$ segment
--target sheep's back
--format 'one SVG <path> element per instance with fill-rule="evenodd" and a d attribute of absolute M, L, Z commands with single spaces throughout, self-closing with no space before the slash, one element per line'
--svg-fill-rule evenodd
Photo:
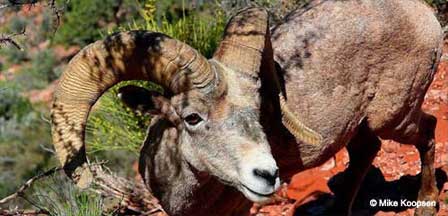
<path fill-rule="evenodd" d="M 439 48 L 442 34 L 441 29 L 430 8 L 417 0 L 356 0 L 342 1 L 314 1 L 309 8 L 297 10 L 289 15 L 286 22 L 273 29 L 272 38 L 275 59 L 281 69 L 288 105 L 294 112 L 297 117 L 310 127 L 324 136 L 323 145 L 308 145 L 300 142 L 301 158 L 305 166 L 312 166 L 327 160 L 320 155 L 330 156 L 345 145 L 355 132 L 357 127 L 363 119 L 367 120 L 372 129 L 384 134 L 388 129 L 401 127 L 415 117 L 427 88 L 433 77 L 434 59 Z"/>

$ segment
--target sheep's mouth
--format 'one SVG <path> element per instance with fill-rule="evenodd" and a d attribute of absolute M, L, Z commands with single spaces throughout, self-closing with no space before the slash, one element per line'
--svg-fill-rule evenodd
<path fill-rule="evenodd" d="M 257 192 L 251 189 L 247 186 L 243 184 L 242 183 L 243 188 L 244 188 L 251 193 L 252 193 L 258 196 L 263 197 L 268 197 L 272 196 L 275 192 L 274 190 L 272 193 L 269 193 L 265 194 Z"/>

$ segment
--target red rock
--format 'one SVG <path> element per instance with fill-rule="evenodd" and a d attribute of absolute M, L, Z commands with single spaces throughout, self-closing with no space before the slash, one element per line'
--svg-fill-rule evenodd
<path fill-rule="evenodd" d="M 327 171 L 335 167 L 336 166 L 335 157 L 332 158 L 322 165 L 320 168 L 322 171 Z"/>

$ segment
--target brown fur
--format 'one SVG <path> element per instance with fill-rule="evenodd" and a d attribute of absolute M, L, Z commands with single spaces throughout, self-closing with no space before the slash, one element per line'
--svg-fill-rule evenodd
<path fill-rule="evenodd" d="M 312 167 L 325 161 L 346 144 L 355 133 L 362 120 L 366 119 L 370 128 L 383 138 L 396 138 L 415 133 L 421 111 L 420 107 L 425 93 L 434 75 L 437 58 L 440 54 L 442 34 L 441 29 L 430 8 L 416 0 L 383 0 L 375 1 L 365 0 L 335 1 L 317 1 L 310 8 L 293 12 L 284 24 L 277 26 L 273 31 L 274 58 L 279 65 L 281 77 L 284 81 L 284 91 L 288 104 L 299 119 L 322 135 L 324 140 L 322 145 L 309 145 L 300 143 L 301 157 L 304 167 Z"/>
<path fill-rule="evenodd" d="M 441 54 L 442 30 L 431 9 L 420 0 L 350 0 L 346 1 L 330 0 L 312 2 L 309 7 L 295 11 L 289 15 L 286 22 L 274 28 L 272 38 L 275 59 L 284 94 L 291 109 L 299 119 L 322 135 L 323 141 L 321 145 L 311 145 L 300 141 L 289 135 L 287 131 L 270 126 L 268 137 L 275 144 L 272 148 L 281 171 L 287 179 L 294 172 L 319 165 L 331 157 L 357 135 L 363 122 L 375 136 L 426 147 L 419 152 L 427 163 L 422 166 L 423 174 L 422 187 L 418 198 L 426 200 L 430 197 L 435 200 L 436 194 L 433 160 L 433 138 L 431 130 L 426 130 L 430 118 L 420 110 L 426 91 L 432 80 Z M 356 154 L 376 155 L 374 149 L 371 153 L 363 152 L 375 148 L 364 146 L 355 153 L 350 154 L 350 160 L 356 160 Z M 355 185 L 362 181 L 364 174 L 356 173 L 352 177 L 356 178 Z M 352 168 L 364 172 L 369 166 Z M 350 213 L 351 204 L 348 204 L 345 213 Z M 434 213 L 434 208 L 427 208 L 425 211 Z M 358 145 L 370 145 L 367 141 Z M 354 196 L 347 200 L 351 203 Z M 418 209 L 419 215 L 424 210 Z M 351 195 L 356 195 L 356 190 Z"/>
<path fill-rule="evenodd" d="M 244 192 L 240 177 L 250 172 L 240 172 L 245 165 L 260 163 L 249 156 L 251 152 L 263 153 L 264 163 L 274 172 L 276 166 L 269 162 L 272 150 L 282 177 L 287 180 L 296 172 L 321 164 L 350 142 L 350 159 L 356 161 L 362 154 L 370 159 L 351 168 L 354 185 L 360 184 L 376 150 L 377 136 L 414 143 L 421 153 L 423 173 L 419 199 L 426 200 L 436 198 L 433 161 L 434 152 L 433 133 L 435 122 L 420 110 L 423 97 L 432 79 L 440 53 L 441 29 L 428 7 L 416 0 L 317 0 L 305 9 L 300 9 L 291 13 L 287 20 L 272 30 L 272 51 L 269 39 L 263 33 L 268 27 L 256 20 L 257 10 L 248 10 L 247 16 L 237 15 L 228 26 L 228 31 L 213 60 L 208 64 L 203 61 L 193 67 L 201 71 L 205 68 L 214 73 L 202 73 L 207 79 L 207 91 L 188 88 L 188 71 L 181 71 L 168 65 L 175 59 L 185 65 L 193 64 L 178 58 L 183 46 L 169 45 L 176 48 L 170 59 L 157 59 L 152 55 L 150 65 L 156 72 L 147 77 L 160 82 L 173 91 L 174 96 L 159 106 L 170 112 L 162 112 L 164 119 L 155 119 L 141 152 L 140 171 L 146 182 L 172 215 L 243 215 L 251 205 L 235 188 Z M 128 54 L 125 42 L 124 50 L 102 51 L 102 42 L 90 53 L 84 53 L 73 69 L 100 75 L 92 83 L 81 76 L 66 75 L 76 83 L 80 80 L 98 88 L 85 92 L 85 102 L 72 104 L 79 86 L 62 85 L 63 95 L 57 94 L 53 116 L 58 151 L 65 166 L 80 156 L 85 161 L 83 133 L 85 119 L 92 104 L 107 87 L 115 83 L 120 75 L 125 75 L 138 67 L 126 65 L 122 55 Z M 279 94 L 285 98 L 286 105 L 297 119 L 317 132 L 318 142 L 303 142 L 283 125 Z M 204 127 L 197 130 L 186 128 L 185 115 L 191 110 L 205 117 Z M 358 190 L 355 186 L 348 197 L 341 198 L 345 201 L 345 213 L 350 214 L 351 203 Z M 372 142 L 361 143 L 358 138 L 364 134 L 373 138 Z M 433 214 L 434 208 L 417 209 L 418 214 Z M 110 58 L 91 58 L 99 49 L 101 55 L 112 54 Z M 141 60 L 141 52 L 137 52 L 131 47 L 133 57 Z M 100 81 L 104 75 L 109 82 L 106 87 Z M 118 73 L 99 69 L 117 69 Z M 76 125 L 71 127 L 72 119 L 77 119 Z M 81 106 L 85 113 L 75 112 Z M 198 54 L 190 50 L 189 57 Z M 258 77 L 260 62 L 262 70 Z M 360 145 L 370 145 L 366 149 Z"/>
<path fill-rule="evenodd" d="M 179 152 L 177 130 L 169 121 L 158 118 L 153 119 L 141 151 L 139 169 L 140 167 L 140 173 L 144 178 L 149 188 L 151 188 L 155 196 L 159 198 L 164 208 L 172 215 L 195 215 L 199 216 L 206 215 L 245 215 L 252 204 L 243 195 L 234 188 L 230 186 L 226 186 L 208 173 L 199 171 L 191 166 Z"/>
<path fill-rule="evenodd" d="M 440 27 L 428 7 L 417 1 L 390 0 L 386 1 L 353 1 L 315 1 L 309 8 L 293 12 L 285 22 L 273 30 L 273 48 L 279 77 L 271 73 L 274 69 L 269 50 L 265 50 L 261 78 L 261 122 L 271 144 L 272 152 L 280 169 L 281 177 L 286 180 L 299 171 L 316 166 L 327 160 L 349 143 L 351 164 L 347 176 L 347 191 L 337 199 L 337 204 L 345 214 L 349 214 L 354 197 L 365 174 L 379 147 L 378 136 L 430 147 L 420 151 L 427 166 L 419 199 L 434 199 L 438 189 L 434 187 L 431 132 L 419 132 L 418 127 L 426 128 L 427 123 L 420 123 L 421 116 L 426 116 L 419 110 L 425 92 L 431 82 L 440 53 L 441 33 Z M 318 145 L 298 141 L 282 124 L 276 79 L 278 78 L 287 102 L 297 117 L 323 136 L 323 141 Z M 241 195 L 233 194 L 233 199 L 208 186 L 197 184 L 191 191 L 200 191 L 204 188 L 214 194 L 218 194 L 231 205 L 241 202 Z M 196 197 L 191 197 L 188 202 L 200 202 L 209 209 L 220 210 L 219 215 L 232 214 L 226 209 L 215 205 L 216 200 L 203 201 Z M 434 213 L 434 209 L 419 209 L 420 216 L 424 210 Z M 189 185 L 192 181 L 181 181 L 178 185 Z M 170 199 L 166 202 L 185 202 L 185 200 Z M 163 182 L 168 180 L 163 178 L 156 181 Z M 176 191 L 166 186 L 165 190 Z M 423 137 L 417 143 L 416 137 Z M 219 181 L 213 186 L 219 188 Z"/>

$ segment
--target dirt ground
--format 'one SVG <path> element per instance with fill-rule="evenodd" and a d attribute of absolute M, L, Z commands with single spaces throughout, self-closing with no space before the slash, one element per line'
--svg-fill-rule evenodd
<path fill-rule="evenodd" d="M 373 165 L 366 178 L 359 193 L 354 205 L 354 215 L 377 215 L 384 216 L 398 215 L 402 216 L 413 215 L 415 209 L 403 207 L 390 208 L 381 207 L 371 208 L 368 201 L 377 198 L 395 200 L 405 199 L 410 200 L 416 200 L 419 184 L 420 162 L 418 152 L 414 146 L 406 145 L 391 141 L 383 140 L 381 149 L 374 161 Z M 252 215 L 322 215 L 324 210 L 334 201 L 332 191 L 337 190 L 337 183 L 349 162 L 347 150 L 343 149 L 332 159 L 320 166 L 300 173 L 294 176 L 290 184 L 283 187 L 279 194 L 284 199 L 273 205 L 252 208 Z M 423 107 L 425 111 L 436 116 L 438 120 L 436 131 L 436 163 L 438 187 L 440 191 L 438 215 L 448 215 L 448 184 L 447 180 L 448 164 L 448 40 L 445 41 L 444 54 L 433 83 L 427 93 Z"/>

